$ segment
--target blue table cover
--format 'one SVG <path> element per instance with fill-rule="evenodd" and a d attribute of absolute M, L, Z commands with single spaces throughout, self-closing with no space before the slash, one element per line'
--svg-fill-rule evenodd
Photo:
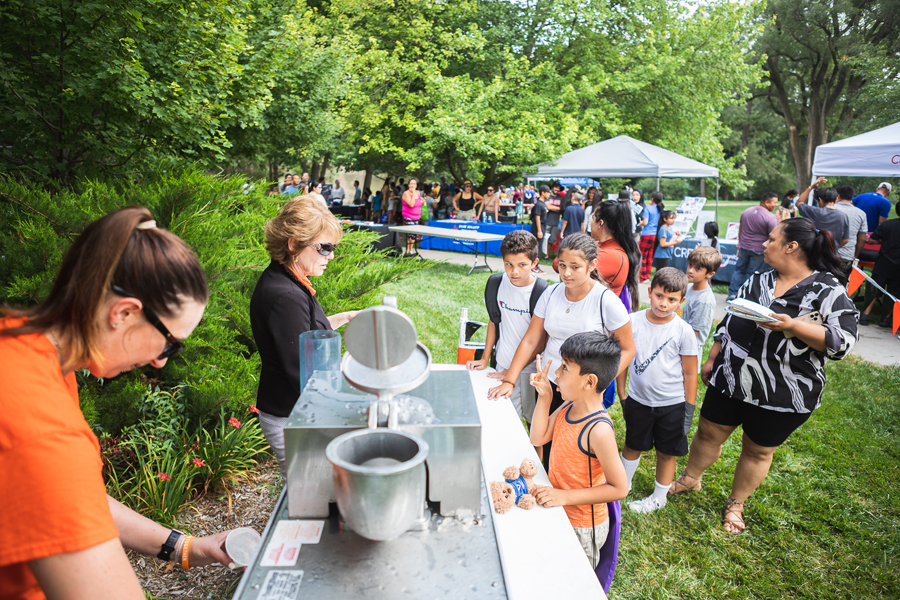
<path fill-rule="evenodd" d="M 458 230 L 477 231 L 483 233 L 505 235 L 513 230 L 522 229 L 530 230 L 530 225 L 522 225 L 503 223 L 486 223 L 468 220 L 443 219 L 428 221 L 427 226 Z M 418 246 L 423 249 L 455 251 L 473 253 L 475 242 L 458 240 L 449 238 L 425 237 Z M 479 252 L 500 256 L 500 250 L 501 240 L 486 243 L 478 242 Z"/>

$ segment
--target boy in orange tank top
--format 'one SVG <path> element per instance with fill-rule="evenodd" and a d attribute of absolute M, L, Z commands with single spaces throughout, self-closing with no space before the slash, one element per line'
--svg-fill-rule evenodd
<path fill-rule="evenodd" d="M 538 486 L 534 493 L 537 502 L 546 507 L 563 506 L 592 567 L 596 567 L 599 557 L 599 549 L 604 545 L 609 529 L 607 503 L 625 498 L 628 491 L 626 474 L 619 457 L 612 423 L 603 406 L 603 393 L 617 374 L 622 349 L 614 337 L 594 331 L 572 335 L 561 345 L 560 352 L 562 363 L 556 371 L 558 385 L 564 404 L 551 415 L 549 410 L 553 395 L 548 376 L 552 361 L 542 368 L 539 355 L 537 359 L 538 372 L 531 375 L 531 384 L 538 393 L 531 429 L 531 444 L 541 446 L 552 440 L 549 475 L 552 487 Z"/>

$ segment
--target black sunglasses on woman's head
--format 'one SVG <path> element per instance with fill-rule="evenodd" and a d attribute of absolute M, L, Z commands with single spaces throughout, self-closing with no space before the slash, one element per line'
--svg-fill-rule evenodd
<path fill-rule="evenodd" d="M 167 340 L 167 345 L 158 357 L 161 360 L 169 357 L 184 349 L 185 347 L 184 343 L 176 338 L 174 336 L 160 320 L 156 314 L 142 300 L 143 310 L 147 319 Z M 140 299 L 135 295 L 114 284 L 110 289 L 120 296 Z"/>

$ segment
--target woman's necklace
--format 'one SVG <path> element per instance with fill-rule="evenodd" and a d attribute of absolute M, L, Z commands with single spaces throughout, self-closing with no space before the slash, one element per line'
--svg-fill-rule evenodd
<path fill-rule="evenodd" d="M 593 280 L 589 279 L 587 285 L 587 291 L 579 298 L 575 300 L 570 300 L 568 297 L 569 290 L 567 287 L 564 291 L 564 296 L 569 305 L 565 312 L 568 314 L 574 305 L 575 303 L 579 302 L 585 298 L 590 291 L 593 286 Z"/>

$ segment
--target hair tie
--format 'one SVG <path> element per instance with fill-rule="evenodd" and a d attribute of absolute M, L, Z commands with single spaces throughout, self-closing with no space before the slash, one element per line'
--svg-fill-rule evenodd
<path fill-rule="evenodd" d="M 820 234 L 820 230 L 818 229 L 815 230 L 816 236 L 819 236 Z"/>
<path fill-rule="evenodd" d="M 140 223 L 136 225 L 136 229 L 145 230 L 149 229 L 156 228 L 156 220 L 149 220 Z"/>

